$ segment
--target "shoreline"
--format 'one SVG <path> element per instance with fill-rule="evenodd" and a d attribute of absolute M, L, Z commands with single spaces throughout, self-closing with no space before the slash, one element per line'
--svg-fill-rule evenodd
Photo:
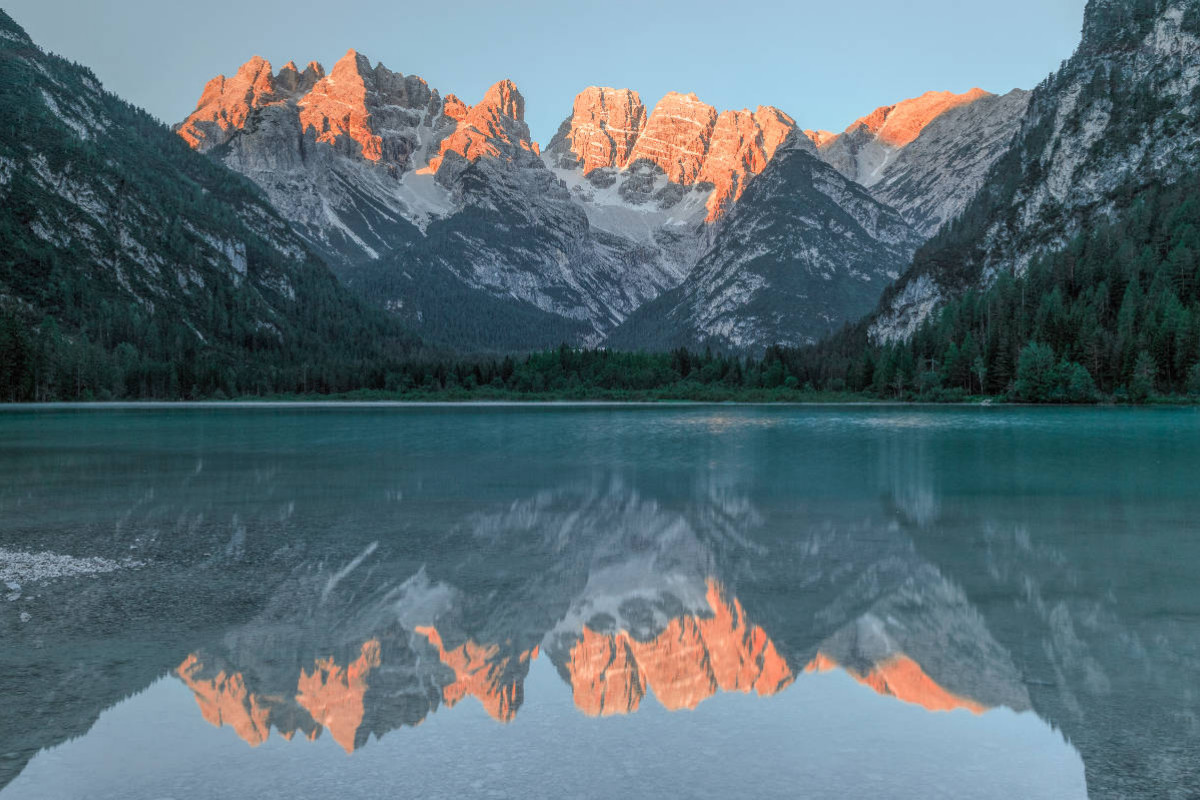
<path fill-rule="evenodd" d="M 1002 401 L 952 402 L 873 400 L 581 400 L 556 399 L 536 400 L 409 400 L 388 399 L 368 400 L 344 398 L 290 399 L 257 398 L 253 399 L 218 400 L 72 401 L 0 403 L 0 412 L 50 410 L 199 409 L 310 408 L 609 408 L 649 409 L 714 407 L 779 408 L 800 408 L 813 407 L 855 409 L 874 408 L 904 408 L 925 409 L 950 408 L 1001 409 L 1005 408 L 1088 409 L 1200 409 L 1200 400 L 1182 400 L 1139 404 L 1123 403 L 1066 404 L 1006 402 Z"/>

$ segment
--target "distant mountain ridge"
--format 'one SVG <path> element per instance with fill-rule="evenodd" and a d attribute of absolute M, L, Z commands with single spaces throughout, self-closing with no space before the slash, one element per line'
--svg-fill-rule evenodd
<path fill-rule="evenodd" d="M 276 74 L 263 59 L 253 58 L 232 77 L 210 80 L 193 114 L 176 128 L 185 141 L 253 179 L 349 284 L 436 341 L 470 349 L 525 349 L 559 342 L 655 347 L 665 340 L 631 338 L 628 317 L 690 280 L 693 300 L 717 290 L 692 273 L 711 252 L 730 253 L 727 220 L 785 144 L 855 174 L 845 163 L 862 149 L 850 144 L 860 129 L 880 132 L 889 158 L 914 142 L 932 121 L 991 95 L 937 93 L 880 110 L 837 137 L 801 132 L 792 117 L 775 107 L 720 112 L 693 94 L 669 93 L 650 110 L 634 90 L 591 86 L 576 96 L 571 113 L 542 153 L 524 123 L 524 100 L 512 82 L 498 82 L 475 107 L 431 88 L 420 78 L 395 73 L 352 50 L 328 73 L 315 61 L 301 71 L 291 62 Z M 962 161 L 987 166 L 1003 147 L 1003 120 L 998 133 L 976 147 L 961 127 L 943 126 L 942 141 L 907 159 L 901 185 L 870 216 L 888 219 L 883 204 L 911 210 L 916 229 L 877 243 L 888 254 L 861 274 L 895 276 L 922 236 L 954 213 L 976 186 L 963 175 Z M 725 346 L 754 349 L 775 342 L 806 342 L 856 318 L 876 301 L 891 277 L 842 287 L 838 267 L 772 325 L 737 321 L 737 308 L 696 309 L 697 318 L 719 316 L 746 333 L 721 339 Z M 837 233 L 776 244 L 799 249 L 773 255 L 779 263 L 838 263 L 846 250 Z M 795 212 L 795 204 L 757 210 L 758 218 Z M 942 167 L 952 143 L 961 154 L 951 171 Z M 758 202 L 780 203 L 780 194 L 758 193 Z M 689 342 L 701 336 L 699 330 L 680 335 Z M 874 225 L 855 234 L 873 238 Z"/>
<path fill-rule="evenodd" d="M 431 87 L 419 76 L 396 73 L 352 49 L 328 70 L 316 62 L 275 68 L 259 56 L 206 84 L 193 112 L 174 129 L 186 145 L 252 180 L 298 235 L 300 247 L 314 252 L 357 294 L 433 344 L 466 351 L 516 352 L 559 345 L 651 348 L 704 342 L 740 351 L 759 351 L 771 344 L 809 344 L 871 309 L 923 240 L 957 216 L 983 183 L 982 176 L 1004 153 L 1027 103 L 1026 93 L 934 92 L 875 110 L 839 134 L 801 130 L 792 116 L 774 106 L 720 111 L 692 94 L 668 93 L 651 110 L 631 88 L 589 87 L 579 94 L 559 131 L 543 152 L 525 123 L 525 100 L 512 81 L 497 81 L 474 105 Z M 768 190 L 752 191 L 787 153 Z M 815 164 L 836 168 L 840 181 Z"/>

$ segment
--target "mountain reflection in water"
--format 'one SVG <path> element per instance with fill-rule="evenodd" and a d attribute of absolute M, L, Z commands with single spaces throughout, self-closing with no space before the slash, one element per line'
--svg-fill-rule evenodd
<path fill-rule="evenodd" d="M 522 599 L 539 592 L 521 585 L 511 598 L 490 588 L 509 580 L 544 583 L 545 572 L 511 575 L 520 565 L 498 563 L 496 579 L 473 571 L 470 585 L 430 580 L 429 573 L 452 574 L 458 565 L 426 565 L 400 582 L 384 548 L 374 543 L 347 565 L 316 567 L 277 597 L 268 613 L 225 636 L 217 646 L 189 654 L 174 672 L 192 691 L 206 721 L 231 728 L 251 746 L 265 742 L 272 727 L 287 740 L 299 732 L 312 740 L 325 730 L 349 753 L 394 728 L 417 725 L 428 715 L 472 696 L 496 722 L 510 722 L 521 708 L 530 661 L 544 653 L 562 678 L 582 714 L 598 716 L 635 713 L 648 693 L 668 710 L 693 709 L 719 691 L 775 695 L 803 674 L 841 669 L 877 693 L 935 711 L 968 710 L 978 714 L 997 704 L 1025 711 L 1030 705 L 1019 675 L 960 593 L 904 543 L 896 520 L 871 522 L 852 528 L 822 526 L 790 543 L 801 552 L 800 581 L 834 579 L 834 603 L 814 609 L 814 622 L 829 634 L 782 652 L 720 579 L 722 564 L 766 566 L 780 551 L 728 541 L 729 527 L 741 521 L 750 537 L 763 519 L 746 497 L 714 489 L 687 508 L 670 511 L 615 477 L 535 494 L 499 514 L 474 516 L 460 526 L 468 539 L 500 543 L 512 537 L 553 556 L 559 579 L 546 581 L 540 607 L 559 609 L 558 614 L 522 615 Z M 464 627 L 464 605 L 486 616 Z M 893 545 L 880 551 L 874 539 L 882 529 Z M 281 608 L 290 594 L 291 613 Z"/>
<path fill-rule="evenodd" d="M 1200 702 L 1190 682 L 1200 655 L 1200 633 L 1185 611 L 1198 605 L 1154 553 L 1171 550 L 1181 574 L 1200 564 L 1199 543 L 1179 541 L 1156 514 L 1178 519 L 1198 505 L 1181 483 L 1132 476 L 1120 493 L 1065 508 L 1053 480 L 1037 482 L 1039 459 L 1061 461 L 1063 432 L 1044 417 L 983 433 L 952 414 L 919 425 L 912 412 L 864 412 L 841 423 L 814 412 L 726 411 L 645 413 L 620 456 L 598 451 L 613 412 L 555 418 L 562 441 L 535 438 L 545 420 L 472 412 L 420 420 L 429 430 L 377 449 L 374 440 L 401 435 L 372 417 L 279 416 L 267 440 L 239 448 L 222 420 L 206 419 L 203 435 L 185 424 L 149 451 L 114 448 L 104 435 L 76 442 L 78 419 L 57 420 L 70 446 L 32 447 L 4 467 L 15 481 L 0 493 L 0 517 L 9 521 L 0 549 L 137 558 L 140 565 L 81 579 L 26 581 L 31 621 L 0 617 L 4 639 L 28 645 L 4 650 L 0 683 L 14 713 L 1 720 L 0 794 L 36 797 L 17 777 L 32 757 L 87 733 L 101 713 L 166 676 L 192 693 L 196 715 L 257 748 L 274 739 L 330 739 L 354 757 L 395 732 L 476 702 L 500 728 L 520 718 L 533 665 L 545 662 L 581 718 L 642 714 L 649 704 L 684 716 L 724 693 L 752 696 L 767 704 L 828 672 L 843 674 L 881 702 L 984 720 L 997 710 L 1040 717 L 1080 752 L 1091 796 L 1187 796 L 1196 779 Z M 1189 437 L 1176 429 L 1136 442 L 1141 454 L 1187 467 Z M 471 442 L 478 466 L 465 470 L 457 442 Z M 1072 485 L 1083 495 L 1103 485 L 1089 472 Z M 1120 457 L 1129 440 L 1118 427 L 1109 447 Z M 1153 485 L 1157 512 L 1133 502 Z M 955 451 L 953 438 L 995 436 Z"/>

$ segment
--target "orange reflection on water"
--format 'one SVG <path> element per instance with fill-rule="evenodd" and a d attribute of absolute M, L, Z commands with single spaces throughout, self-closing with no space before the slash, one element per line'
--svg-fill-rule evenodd
<path fill-rule="evenodd" d="M 192 692 L 204 719 L 216 727 L 227 725 L 234 729 L 238 736 L 252 746 L 257 746 L 268 739 L 270 728 L 270 709 L 258 696 L 249 692 L 240 673 L 227 674 L 223 669 L 210 679 L 199 678 L 203 665 L 195 654 L 191 654 L 177 668 L 176 673 Z"/>
<path fill-rule="evenodd" d="M 850 668 L 845 668 L 846 672 L 859 682 L 882 695 L 894 697 L 902 701 L 920 706 L 928 711 L 937 712 L 964 709 L 976 714 L 983 714 L 989 708 L 975 701 L 948 691 L 931 678 L 917 662 L 905 655 L 896 654 L 880 662 L 867 672 L 862 673 Z M 804 672 L 826 672 L 839 668 L 839 664 L 824 653 L 819 652 L 805 668 Z"/>
<path fill-rule="evenodd" d="M 585 625 L 559 667 L 569 681 L 576 708 L 591 717 L 633 713 L 649 692 L 668 710 L 693 709 L 719 691 L 772 696 L 792 684 L 796 676 L 764 629 L 748 621 L 740 601 L 728 596 L 718 580 L 708 579 L 706 599 L 711 615 L 686 614 L 670 620 L 658 635 L 643 642 L 625 630 L 604 634 Z M 333 657 L 315 658 L 311 671 L 301 666 L 294 695 L 251 693 L 241 672 L 223 669 L 208 677 L 198 654 L 188 655 L 175 672 L 193 693 L 203 718 L 216 727 L 228 726 L 253 747 L 265 742 L 273 725 L 288 740 L 300 729 L 315 739 L 323 727 L 348 754 L 362 744 L 360 733 L 367 710 L 370 674 L 382 665 L 381 642 L 373 638 L 362 645 L 356 659 L 340 667 Z M 476 697 L 493 720 L 511 722 L 523 702 L 523 683 L 539 648 L 516 652 L 496 644 L 481 644 L 469 639 L 457 646 L 448 646 L 436 627 L 419 625 L 412 631 L 425 639 L 454 677 L 441 688 L 441 700 L 449 709 L 468 696 Z M 841 663 L 823 649 L 801 670 L 807 674 L 841 669 L 872 691 L 937 713 L 962 709 L 982 715 L 989 707 L 940 686 L 916 660 L 902 653 L 891 654 L 864 671 Z"/>
<path fill-rule="evenodd" d="M 335 741 L 349 753 L 355 749 L 355 740 L 365 712 L 364 697 L 368 687 L 367 676 L 371 670 L 380 666 L 380 643 L 374 639 L 362 644 L 361 655 L 345 667 L 338 667 L 332 657 L 317 660 L 311 675 L 302 669 L 298 682 L 296 702 L 309 712 L 314 720 L 328 730 Z"/>
<path fill-rule="evenodd" d="M 513 719 L 523 697 L 523 682 L 526 664 L 538 657 L 538 647 L 521 653 L 513 659 L 498 656 L 500 649 L 498 645 L 480 645 L 470 640 L 457 648 L 447 649 L 438 631 L 432 627 L 418 626 L 413 631 L 423 636 L 438 650 L 440 660 L 454 671 L 455 680 L 443 688 L 443 700 L 449 708 L 467 696 L 476 696 L 491 717 L 504 723 Z M 509 666 L 518 667 L 517 671 L 510 673 Z"/>
<path fill-rule="evenodd" d="M 763 629 L 746 621 L 743 609 L 736 599 L 729 603 L 716 580 L 708 580 L 707 600 L 714 615 L 710 618 L 682 617 L 672 620 L 661 634 L 647 642 L 640 642 L 624 630 L 614 634 L 600 634 L 585 626 L 580 640 L 571 651 L 568 666 L 576 706 L 589 715 L 602 716 L 635 712 L 648 689 L 668 710 L 692 709 L 719 690 L 773 695 L 793 682 L 792 672 Z"/>

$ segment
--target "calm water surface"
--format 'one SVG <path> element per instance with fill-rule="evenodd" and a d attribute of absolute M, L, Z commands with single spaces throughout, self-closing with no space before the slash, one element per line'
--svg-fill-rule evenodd
<path fill-rule="evenodd" d="M 758 797 L 1041 798 L 1200 797 L 1200 412 L 1180 410 L 655 407 L 266 407 L 15 409 L 0 410 L 0 799 L 308 797 Z"/>

